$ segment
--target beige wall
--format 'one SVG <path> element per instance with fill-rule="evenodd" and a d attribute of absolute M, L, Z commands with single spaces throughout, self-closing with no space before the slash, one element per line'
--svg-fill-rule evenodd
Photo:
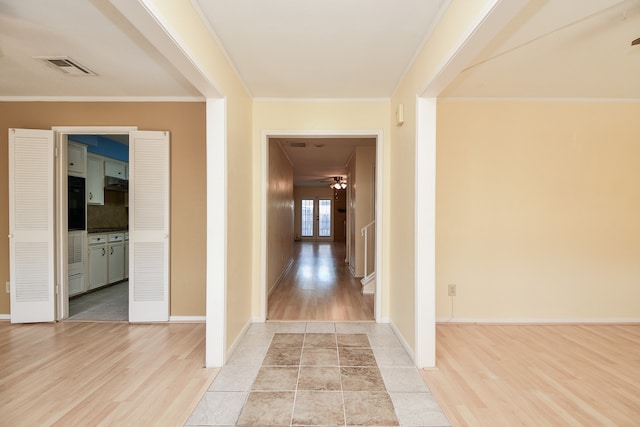
<path fill-rule="evenodd" d="M 640 268 L 640 166 L 640 103 L 438 102 L 437 131 L 437 316 L 444 319 L 452 316 L 446 285 L 454 282 L 457 286 L 453 315 L 458 318 L 501 319 L 640 319 Z"/>
<path fill-rule="evenodd" d="M 374 201 L 375 183 L 374 175 L 375 171 L 376 153 L 375 147 L 356 147 L 355 153 L 349 165 L 351 192 L 351 207 L 353 222 L 350 264 L 352 270 L 357 277 L 364 276 L 364 239 L 361 233 L 361 229 L 370 223 L 375 217 Z"/>
<path fill-rule="evenodd" d="M 461 37 L 468 29 L 472 28 L 477 18 L 492 0 L 481 0 L 470 2 L 452 2 L 417 56 L 392 98 L 390 108 L 394 115 L 398 104 L 404 104 L 404 122 L 402 126 L 391 125 L 391 142 L 390 146 L 392 190 L 390 203 L 392 207 L 389 249 L 391 270 L 389 279 L 394 285 L 390 303 L 390 317 L 409 346 L 413 347 L 415 339 L 415 283 L 414 279 L 415 267 L 415 238 L 414 216 L 416 116 L 416 96 L 420 95 L 426 84 L 440 72 Z"/>
<path fill-rule="evenodd" d="M 293 259 L 294 232 L 293 219 L 294 214 L 293 185 L 293 168 L 279 144 L 272 141 L 269 145 L 269 178 L 267 194 L 268 211 L 267 216 L 267 294 L 277 285 L 277 281 Z"/>
<path fill-rule="evenodd" d="M 254 178 L 253 187 L 253 222 L 256 233 L 253 246 L 253 296 L 260 295 L 261 279 L 260 253 L 263 243 L 260 236 L 262 208 L 261 196 L 262 180 L 262 161 L 264 150 L 263 132 L 271 131 L 277 135 L 278 130 L 297 131 L 326 131 L 381 130 L 384 138 L 389 135 L 390 115 L 389 103 L 385 101 L 375 102 L 277 102 L 255 101 L 253 105 L 253 137 L 254 157 L 253 162 Z M 384 158 L 383 172 L 385 176 L 382 183 L 384 192 L 388 195 L 388 185 L 389 157 L 387 152 Z M 253 308 L 254 317 L 260 314 L 259 299 L 255 298 Z M 383 246 L 382 250 L 386 265 L 389 254 L 388 249 Z M 381 316 L 385 318 L 388 314 L 388 307 L 383 305 Z M 389 210 L 389 205 L 385 199 L 383 203 L 383 214 Z M 383 301 L 388 301 L 389 286 L 383 290 L 387 295 Z M 386 224 L 382 234 L 388 236 Z"/>
<path fill-rule="evenodd" d="M 64 102 L 0 102 L 0 170 L 8 171 L 8 127 L 22 128 L 49 129 L 53 126 L 136 126 L 142 130 L 169 130 L 171 135 L 171 252 L 170 315 L 175 316 L 205 316 L 205 260 L 206 246 L 204 230 L 206 226 L 205 167 L 205 103 L 86 103 Z M 0 236 L 5 236 L 0 247 L 0 283 L 4 284 L 9 278 L 8 229 L 8 174 L 0 172 Z M 0 291 L 0 313 L 9 313 L 9 294 Z"/>
<path fill-rule="evenodd" d="M 252 299 L 257 298 L 259 288 L 252 288 L 253 275 L 251 269 L 253 264 L 251 248 L 254 234 L 258 229 L 253 228 L 253 185 L 251 132 L 252 114 L 252 100 L 232 67 L 193 7 L 191 0 L 144 0 L 149 3 L 161 19 L 168 30 L 180 43 L 185 52 L 189 54 L 203 75 L 214 84 L 225 100 L 226 112 L 227 200 L 226 301 L 226 349 L 229 349 L 251 320 Z M 210 126 L 221 126 L 219 122 Z M 201 202 L 206 203 L 206 197 Z"/>

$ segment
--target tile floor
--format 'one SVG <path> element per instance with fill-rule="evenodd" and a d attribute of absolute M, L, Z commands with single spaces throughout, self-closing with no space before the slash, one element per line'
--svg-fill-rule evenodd
<path fill-rule="evenodd" d="M 91 292 L 69 300 L 69 320 L 75 320 L 114 321 L 128 321 L 128 300 L 129 296 L 128 281 L 126 281 L 92 292 Z"/>
<path fill-rule="evenodd" d="M 411 359 L 388 325 L 372 323 L 296 322 L 291 323 L 269 322 L 251 326 L 188 420 L 185 426 L 450 426 L 449 422 L 420 376 Z"/>

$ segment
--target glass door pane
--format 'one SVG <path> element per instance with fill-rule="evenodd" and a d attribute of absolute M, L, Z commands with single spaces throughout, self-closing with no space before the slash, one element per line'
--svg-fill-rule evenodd
<path fill-rule="evenodd" d="M 313 237 L 314 225 L 314 199 L 303 199 L 301 202 L 301 237 Z"/>
<path fill-rule="evenodd" d="M 324 199 L 322 200 L 318 200 L 319 206 L 318 204 L 319 213 L 318 218 L 319 222 L 318 227 L 319 237 L 331 237 L 331 199 Z"/>

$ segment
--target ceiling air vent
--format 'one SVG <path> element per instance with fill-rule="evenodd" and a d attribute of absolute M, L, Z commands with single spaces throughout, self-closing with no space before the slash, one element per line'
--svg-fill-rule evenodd
<path fill-rule="evenodd" d="M 69 76 L 95 76 L 98 75 L 86 67 L 80 64 L 76 61 L 68 57 L 33 57 L 49 67 Z"/>
<path fill-rule="evenodd" d="M 305 142 L 301 142 L 289 141 L 289 146 L 292 148 L 305 148 L 307 147 L 307 143 Z"/>

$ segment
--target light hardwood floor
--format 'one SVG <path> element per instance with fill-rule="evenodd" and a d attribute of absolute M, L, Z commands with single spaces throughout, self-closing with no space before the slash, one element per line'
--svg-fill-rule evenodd
<path fill-rule="evenodd" d="M 453 426 L 617 426 L 640 427 L 640 325 L 500 325 L 440 324 L 437 328 L 437 369 L 421 371 L 423 376 Z"/>
<path fill-rule="evenodd" d="M 219 370 L 204 368 L 205 324 L 177 324 L 131 325 L 127 323 L 99 323 L 65 322 L 54 324 L 35 324 L 13 325 L 7 322 L 0 322 L 0 426 L 182 426 Z"/>
<path fill-rule="evenodd" d="M 327 321 L 353 321 L 374 320 L 373 306 L 375 301 L 373 295 L 362 295 L 360 281 L 352 276 L 345 261 L 345 244 L 336 242 L 296 242 L 293 266 L 269 298 L 268 305 L 268 320 Z"/>

